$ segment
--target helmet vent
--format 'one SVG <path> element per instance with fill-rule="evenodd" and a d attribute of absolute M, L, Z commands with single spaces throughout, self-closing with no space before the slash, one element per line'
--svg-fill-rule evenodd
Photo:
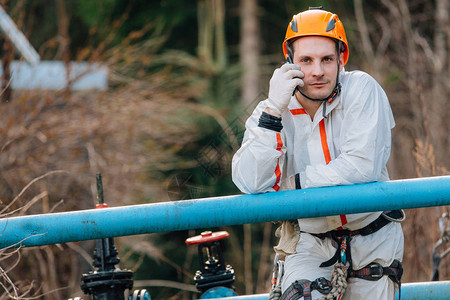
<path fill-rule="evenodd" d="M 295 19 L 293 19 L 291 23 L 291 30 L 295 32 L 298 32 L 297 23 Z"/>
<path fill-rule="evenodd" d="M 326 30 L 326 32 L 328 32 L 334 29 L 335 27 L 336 21 L 335 19 L 331 19 L 328 23 Z"/>

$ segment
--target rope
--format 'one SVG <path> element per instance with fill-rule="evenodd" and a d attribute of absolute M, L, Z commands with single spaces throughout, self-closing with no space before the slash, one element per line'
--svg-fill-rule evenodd
<path fill-rule="evenodd" d="M 319 300 L 323 300 L 338 299 L 338 296 L 342 296 L 345 292 L 347 287 L 347 281 L 346 279 L 349 266 L 349 262 L 347 262 L 345 266 L 341 263 L 336 263 L 333 268 L 332 273 L 331 281 L 332 289 L 329 294 L 323 297 L 318 299 Z"/>

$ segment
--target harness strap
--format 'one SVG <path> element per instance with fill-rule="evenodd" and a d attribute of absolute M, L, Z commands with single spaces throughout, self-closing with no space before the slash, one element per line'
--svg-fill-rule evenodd
<path fill-rule="evenodd" d="M 300 297 L 304 297 L 304 300 L 308 300 L 312 299 L 311 296 L 311 281 L 305 280 L 297 280 L 288 287 L 281 297 L 280 300 L 296 300 L 302 298 Z"/>
<path fill-rule="evenodd" d="M 337 262 L 341 262 L 345 265 L 347 261 L 351 264 L 351 247 L 350 249 L 351 236 L 346 236 L 340 237 L 332 236 L 331 238 L 332 244 L 336 249 L 336 251 L 334 255 L 330 259 L 326 261 L 321 263 L 320 267 L 329 267 L 333 265 Z"/>
<path fill-rule="evenodd" d="M 305 280 L 307 279 L 298 280 L 292 283 L 281 296 L 280 300 L 297 300 L 304 296 L 304 300 L 312 300 L 311 294 L 312 290 L 316 290 L 323 294 L 329 294 L 332 288 L 330 280 L 329 282 L 325 277 L 320 277 L 313 281 Z"/>
<path fill-rule="evenodd" d="M 387 267 L 383 267 L 377 263 L 373 263 L 365 267 L 358 270 L 348 270 L 349 277 L 354 277 L 361 278 L 366 280 L 375 281 L 379 280 L 382 276 L 386 275 L 394 281 L 395 283 L 400 284 L 403 271 L 402 265 L 400 261 L 394 260 L 391 265 Z"/>
<path fill-rule="evenodd" d="M 398 284 L 399 290 L 399 299 L 401 299 L 401 278 L 403 274 L 403 270 L 401 262 L 398 260 L 394 260 L 391 265 L 387 267 L 383 267 L 377 263 L 373 263 L 361 269 L 357 270 L 352 269 L 348 270 L 348 277 L 354 277 L 372 281 L 377 281 L 383 276 L 388 276 L 394 283 Z"/>
<path fill-rule="evenodd" d="M 316 234 L 312 233 L 311 234 L 321 239 L 330 238 L 332 241 L 332 245 L 337 249 L 335 254 L 329 260 L 322 263 L 319 267 L 329 267 L 338 262 L 342 253 L 344 248 L 346 248 L 347 254 L 347 258 L 350 259 L 351 258 L 350 251 L 350 240 L 352 236 L 359 235 L 366 236 L 376 232 L 392 221 L 383 216 L 383 214 L 388 216 L 391 219 L 401 219 L 403 216 L 403 212 L 400 210 L 395 210 L 393 211 L 386 211 L 381 214 L 377 219 L 366 226 L 360 229 L 352 231 L 343 229 L 344 230 L 334 230 L 323 233 Z M 342 237 L 349 237 L 346 243 L 342 243 Z"/>
<path fill-rule="evenodd" d="M 344 229 L 340 230 L 334 230 L 323 233 L 313 234 L 312 232 L 311 234 L 321 239 L 328 238 L 359 235 L 366 236 L 376 232 L 392 221 L 387 219 L 383 215 L 384 214 L 393 219 L 399 219 L 403 218 L 403 212 L 400 210 L 395 210 L 393 211 L 385 211 L 375 220 L 361 229 L 353 230 L 354 231 Z"/>

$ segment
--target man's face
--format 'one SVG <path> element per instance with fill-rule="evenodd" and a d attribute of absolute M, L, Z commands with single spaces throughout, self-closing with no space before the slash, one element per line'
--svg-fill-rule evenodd
<path fill-rule="evenodd" d="M 293 62 L 301 67 L 301 71 L 306 75 L 303 79 L 305 85 L 299 89 L 306 95 L 315 99 L 322 99 L 330 95 L 336 84 L 336 80 L 338 64 L 338 57 L 335 42 L 329 38 L 317 36 L 309 36 L 300 38 L 294 41 L 292 45 L 294 55 Z M 339 56 L 341 68 L 343 66 L 343 55 L 342 52 Z"/>

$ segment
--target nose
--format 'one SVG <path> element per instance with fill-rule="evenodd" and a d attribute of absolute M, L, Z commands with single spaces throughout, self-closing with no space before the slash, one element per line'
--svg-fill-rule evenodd
<path fill-rule="evenodd" d="M 319 77 L 323 76 L 324 75 L 324 71 L 322 63 L 320 61 L 316 61 L 313 63 L 312 70 L 312 76 Z"/>

